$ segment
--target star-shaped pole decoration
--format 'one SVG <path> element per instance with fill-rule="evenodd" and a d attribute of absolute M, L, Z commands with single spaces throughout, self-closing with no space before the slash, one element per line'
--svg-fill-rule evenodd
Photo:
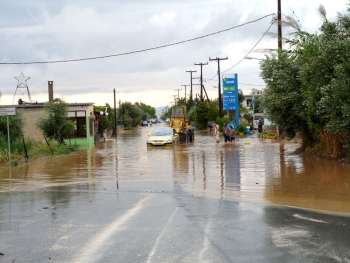
<path fill-rule="evenodd" d="M 30 80 L 30 77 L 25 77 L 22 71 L 21 74 L 19 77 L 13 77 L 18 80 L 18 82 L 17 87 L 18 87 L 23 84 L 24 85 L 27 87 L 28 87 L 26 82 L 29 78 Z"/>

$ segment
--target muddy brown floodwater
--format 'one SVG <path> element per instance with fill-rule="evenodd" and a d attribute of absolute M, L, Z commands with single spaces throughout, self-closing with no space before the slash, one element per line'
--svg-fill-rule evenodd
<path fill-rule="evenodd" d="M 43 158 L 31 161 L 27 164 L 11 168 L 11 174 L 8 167 L 0 169 L 0 191 L 27 191 L 37 188 L 66 184 L 90 183 L 91 187 L 103 181 L 115 181 L 121 188 L 124 181 L 171 181 L 182 186 L 185 190 L 195 196 L 210 198 L 278 204 L 299 207 L 333 213 L 350 215 L 350 166 L 331 161 L 297 155 L 294 152 L 298 145 L 294 143 L 286 143 L 283 150 L 279 144 L 267 139 L 258 138 L 255 134 L 237 139 L 237 144 L 225 144 L 222 137 L 220 144 L 216 144 L 212 133 L 205 131 L 196 131 L 194 143 L 172 147 L 160 147 L 150 148 L 146 146 L 147 135 L 160 124 L 150 127 L 140 127 L 135 130 L 122 131 L 118 133 L 117 140 L 111 138 L 104 143 L 99 141 L 95 147 L 82 150 L 76 153 L 64 156 Z"/>

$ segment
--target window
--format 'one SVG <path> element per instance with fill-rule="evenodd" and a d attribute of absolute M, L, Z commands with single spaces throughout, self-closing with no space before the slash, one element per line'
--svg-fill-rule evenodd
<path fill-rule="evenodd" d="M 68 115 L 74 124 L 74 130 L 71 135 L 71 137 L 87 137 L 86 117 L 86 111 L 84 110 L 80 110 L 82 111 L 69 111 Z M 91 127 L 90 130 L 91 132 Z"/>

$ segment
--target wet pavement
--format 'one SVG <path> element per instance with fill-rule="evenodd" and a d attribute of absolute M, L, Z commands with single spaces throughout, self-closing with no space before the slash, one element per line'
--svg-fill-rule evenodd
<path fill-rule="evenodd" d="M 350 262 L 350 167 L 335 162 L 300 156 L 294 153 L 297 143 L 287 143 L 282 147 L 270 140 L 257 138 L 253 135 L 238 139 L 236 144 L 215 143 L 214 137 L 207 131 L 196 131 L 194 143 L 172 147 L 147 148 L 145 141 L 153 127 L 141 127 L 136 130 L 119 132 L 117 140 L 111 139 L 105 143 L 99 142 L 95 148 L 82 150 L 70 155 L 33 160 L 28 164 L 17 167 L 0 169 L 0 254 L 0 262 L 228 262 Z"/>

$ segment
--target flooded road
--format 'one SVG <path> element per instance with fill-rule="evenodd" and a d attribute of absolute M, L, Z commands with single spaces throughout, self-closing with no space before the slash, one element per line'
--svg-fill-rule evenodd
<path fill-rule="evenodd" d="M 279 144 L 267 139 L 258 138 L 254 135 L 239 138 L 235 144 L 225 144 L 222 137 L 220 144 L 216 144 L 211 133 L 207 131 L 196 131 L 195 143 L 179 145 L 173 148 L 169 147 L 146 147 L 146 137 L 157 124 L 152 127 L 141 127 L 135 130 L 122 131 L 118 135 L 117 140 L 109 139 L 106 143 L 98 142 L 95 148 L 86 149 L 73 154 L 59 157 L 49 157 L 31 161 L 27 164 L 13 168 L 10 176 L 8 167 L 0 169 L 0 191 L 11 191 L 26 190 L 57 185 L 87 182 L 116 181 L 120 184 L 124 181 L 137 180 L 169 180 L 180 184 L 188 191 L 195 196 L 221 199 L 272 203 L 318 210 L 335 213 L 350 214 L 350 167 L 336 162 L 293 154 L 298 145 L 294 143 L 286 143 L 283 150 Z"/>
<path fill-rule="evenodd" d="M 156 127 L 162 124 L 157 124 L 152 127 L 141 127 L 134 130 L 121 131 L 118 135 L 117 140 L 109 139 L 106 143 L 98 142 L 95 148 L 85 149 L 73 154 L 57 157 L 49 157 L 30 161 L 28 164 L 12 168 L 11 175 L 8 168 L 0 168 L 0 191 L 23 191 L 50 186 L 82 183 L 87 182 L 90 186 L 103 181 L 115 181 L 120 188 L 127 181 L 168 181 L 180 184 L 187 191 L 194 196 L 228 200 L 233 200 L 285 205 L 342 214 L 350 214 L 350 166 L 343 165 L 336 162 L 307 157 L 294 154 L 297 143 L 286 143 L 283 150 L 279 144 L 267 139 L 257 138 L 255 134 L 237 139 L 235 144 L 225 144 L 222 137 L 219 145 L 214 142 L 213 133 L 206 131 L 196 131 L 194 143 L 179 145 L 175 147 L 146 147 L 147 135 Z"/>
<path fill-rule="evenodd" d="M 141 127 L 135 130 L 123 131 L 118 134 L 119 138 L 97 143 L 95 148 L 85 149 L 73 154 L 57 157 L 46 157 L 18 167 L 0 169 L 0 262 L 153 262 L 259 262 L 263 263 L 280 262 L 350 262 L 349 167 L 326 161 L 295 155 L 296 144 L 288 143 L 282 151 L 279 144 L 253 136 L 238 138 L 236 144 L 215 143 L 213 135 L 206 131 L 196 132 L 195 143 L 166 148 L 147 148 L 146 143 L 147 136 L 154 127 Z"/>

